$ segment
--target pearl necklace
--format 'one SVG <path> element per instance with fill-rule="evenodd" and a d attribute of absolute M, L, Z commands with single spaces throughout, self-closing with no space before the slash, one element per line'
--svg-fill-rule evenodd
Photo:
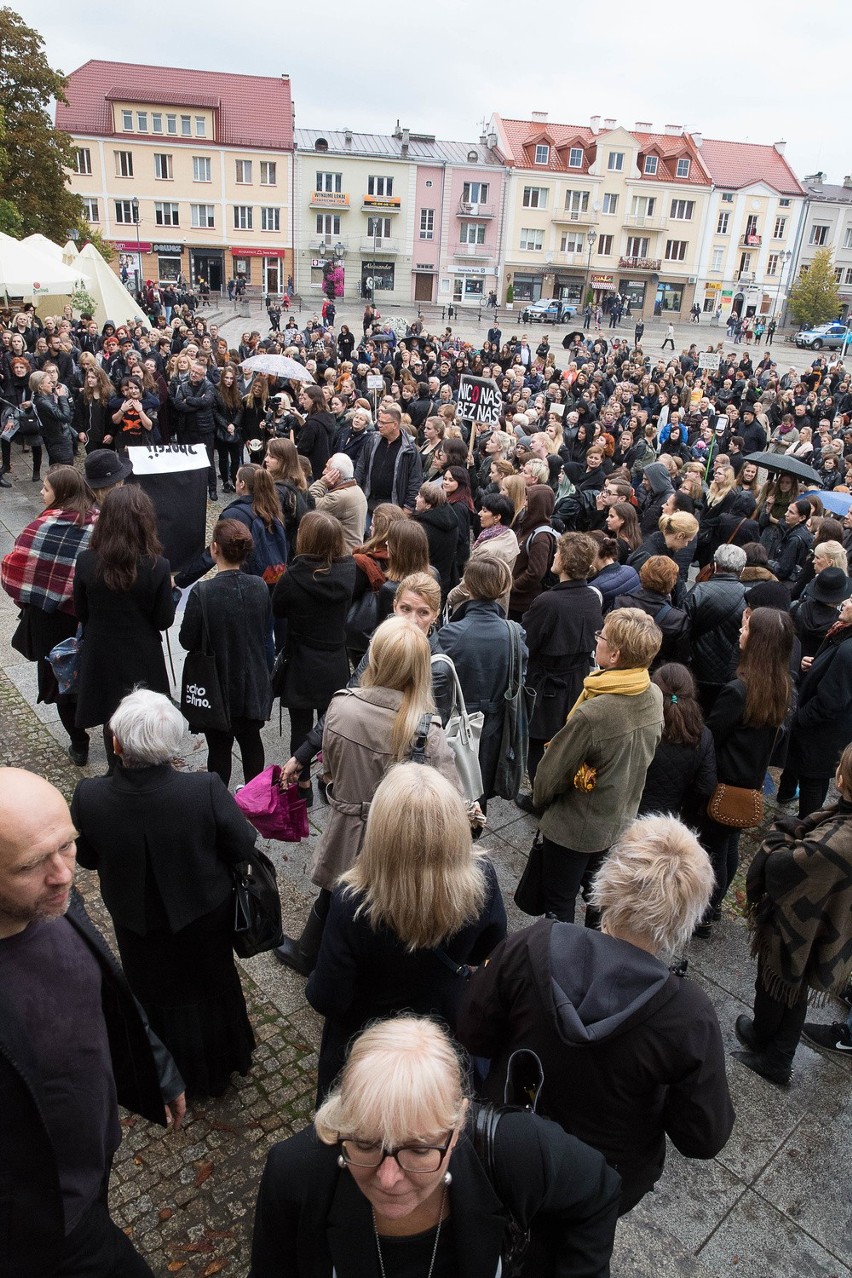
<path fill-rule="evenodd" d="M 442 1194 L 439 1218 L 429 1267 L 426 1278 L 432 1278 L 443 1221 L 447 1190 L 445 1184 Z M 386 1278 L 386 1274 L 375 1214 L 375 1210 L 371 1208 L 372 1219 L 380 1271 L 382 1278 Z"/>

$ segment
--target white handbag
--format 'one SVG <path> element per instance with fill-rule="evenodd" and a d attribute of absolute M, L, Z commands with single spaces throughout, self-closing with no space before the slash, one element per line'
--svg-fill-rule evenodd
<path fill-rule="evenodd" d="M 471 714 L 467 712 L 461 687 L 453 661 L 448 655 L 438 653 L 431 656 L 432 663 L 439 661 L 447 663 L 451 671 L 454 688 L 452 709 L 444 730 L 446 739 L 454 755 L 459 777 L 465 797 L 472 802 L 480 798 L 483 792 L 483 783 L 479 759 L 479 743 L 484 723 L 484 714 L 481 710 Z"/>

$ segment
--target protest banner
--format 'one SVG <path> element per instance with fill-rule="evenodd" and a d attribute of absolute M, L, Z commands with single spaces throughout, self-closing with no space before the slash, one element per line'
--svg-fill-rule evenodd
<path fill-rule="evenodd" d="M 207 493 L 209 462 L 206 447 L 202 444 L 186 445 L 147 445 L 127 448 L 128 456 L 133 465 L 133 478 L 151 498 L 155 508 L 159 535 L 164 554 L 174 574 L 192 561 L 204 548 L 207 542 L 206 532 Z"/>
<path fill-rule="evenodd" d="M 720 356 L 719 352 L 705 351 L 699 353 L 699 370 L 717 371 L 720 365 Z"/>
<path fill-rule="evenodd" d="M 457 407 L 458 416 L 464 420 L 479 423 L 485 423 L 494 427 L 499 425 L 502 403 L 502 398 L 496 382 L 492 379 L 463 374 L 460 379 Z"/>

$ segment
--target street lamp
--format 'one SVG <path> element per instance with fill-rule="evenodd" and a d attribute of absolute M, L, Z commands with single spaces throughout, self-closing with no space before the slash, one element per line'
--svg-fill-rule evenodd
<path fill-rule="evenodd" d="M 131 206 L 132 220 L 136 231 L 137 253 L 137 258 L 135 276 L 135 291 L 138 296 L 141 291 L 141 260 L 140 237 L 139 229 L 140 223 L 140 205 L 138 197 L 132 197 L 131 202 Z"/>
<path fill-rule="evenodd" d="M 778 306 L 780 298 L 780 294 L 784 273 L 792 256 L 791 250 L 786 250 L 780 254 L 779 260 L 780 264 L 779 279 L 776 291 L 775 308 L 774 306 L 771 318 L 775 319 L 775 312 Z"/>
<path fill-rule="evenodd" d="M 585 294 L 587 295 L 590 288 L 590 272 L 592 251 L 597 238 L 597 232 L 591 228 L 586 232 L 586 238 L 588 245 L 588 254 L 586 278 L 586 285 Z M 583 305 L 587 304 L 585 295 Z"/>

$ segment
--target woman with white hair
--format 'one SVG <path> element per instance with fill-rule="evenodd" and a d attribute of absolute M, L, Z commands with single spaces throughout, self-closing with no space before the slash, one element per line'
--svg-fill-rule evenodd
<path fill-rule="evenodd" d="M 343 1064 L 347 1042 L 373 1019 L 403 1010 L 437 1016 L 452 1029 L 467 967 L 482 962 L 506 933 L 506 914 L 492 862 L 473 845 L 466 807 L 455 786 L 434 769 L 403 762 L 392 768 L 378 786 L 370 807 L 362 849 L 352 868 L 340 878 L 333 894 L 317 963 L 306 988 L 307 1001 L 325 1017 L 319 1064 L 318 1098 L 324 1098 Z"/>
<path fill-rule="evenodd" d="M 256 1208 L 250 1278 L 318 1278 L 324 1276 L 423 1274 L 439 1278 L 507 1274 L 537 1275 L 570 1274 L 574 1278 L 607 1278 L 616 1220 L 619 1181 L 599 1154 L 528 1111 L 507 1112 L 498 1121 L 490 1147 L 475 1133 L 479 1107 L 467 1100 L 464 1068 L 448 1035 L 429 1019 L 406 1016 L 374 1024 L 355 1040 L 337 1087 L 317 1112 L 313 1125 L 273 1148 L 267 1160 Z M 508 1264 L 517 1222 L 530 1230 L 530 1247 L 519 1268 Z"/>
<path fill-rule="evenodd" d="M 492 1059 L 484 1095 L 499 1102 L 510 1056 L 519 1046 L 537 1052 L 545 1073 L 537 1111 L 602 1152 L 622 1178 L 620 1213 L 629 1212 L 662 1175 L 666 1137 L 687 1157 L 707 1159 L 717 1156 L 731 1133 L 734 1115 L 727 1084 L 721 1031 L 711 1001 L 700 987 L 669 969 L 666 956 L 683 948 L 708 905 L 714 881 L 710 860 L 691 831 L 674 817 L 654 815 L 637 819 L 614 845 L 595 878 L 590 901 L 601 917 L 600 933 L 547 918 L 509 937 L 471 977 L 459 1010 L 457 1036 L 469 1051 Z"/>
<path fill-rule="evenodd" d="M 171 1052 L 190 1094 L 216 1096 L 225 1091 L 232 1071 L 247 1075 L 255 1042 L 233 956 L 233 866 L 252 858 L 256 835 L 216 772 L 179 772 L 172 764 L 185 745 L 185 721 L 167 696 L 141 688 L 123 698 L 109 724 L 118 761 L 112 776 L 80 780 L 71 803 L 72 820 L 78 832 L 79 864 L 98 873 L 102 897 L 113 920 L 119 953 L 130 988 L 147 1015 L 153 1030 Z"/>

